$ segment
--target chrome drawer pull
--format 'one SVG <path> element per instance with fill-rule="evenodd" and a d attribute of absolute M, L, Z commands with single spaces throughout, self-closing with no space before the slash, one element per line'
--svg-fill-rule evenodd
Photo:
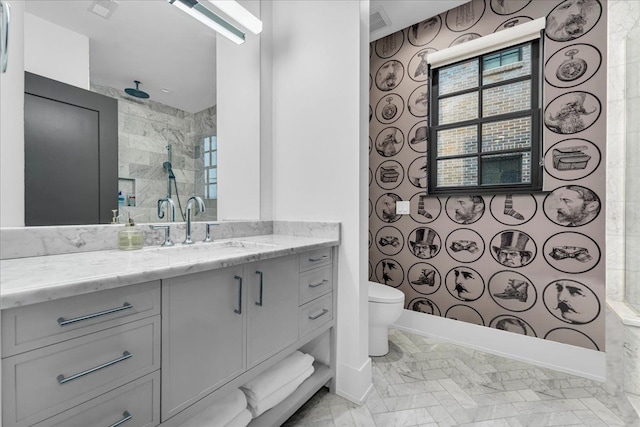
<path fill-rule="evenodd" d="M 108 367 L 132 357 L 132 353 L 125 351 L 122 356 L 118 358 L 98 366 L 71 376 L 66 378 L 61 374 L 57 376 L 57 380 L 59 383 L 61 385 L 92 373 L 102 369 Z"/>
<path fill-rule="evenodd" d="M 315 320 L 329 312 L 329 310 L 327 309 L 322 309 L 322 312 L 314 316 L 310 315 L 308 316 L 309 320 Z"/>
<path fill-rule="evenodd" d="M 261 271 L 255 271 L 257 272 L 255 273 L 260 275 L 260 282 L 259 297 L 259 301 L 257 301 L 254 303 L 258 306 L 263 306 L 263 272 Z"/>
<path fill-rule="evenodd" d="M 309 284 L 308 286 L 311 288 L 315 288 L 327 283 L 328 283 L 328 281 L 327 279 L 323 279 L 322 281 L 315 284 Z"/>
<path fill-rule="evenodd" d="M 108 427 L 117 427 L 132 419 L 132 415 L 127 411 L 126 411 L 122 413 L 123 417 L 123 418 L 110 426 Z"/>
<path fill-rule="evenodd" d="M 327 255 L 323 255 L 322 257 L 318 258 L 309 258 L 310 263 L 311 262 L 315 262 L 325 260 L 329 258 L 329 256 Z"/>
<path fill-rule="evenodd" d="M 125 302 L 122 307 L 118 307 L 106 310 L 96 313 L 78 317 L 72 319 L 66 320 L 62 317 L 56 319 L 60 327 L 64 326 L 81 321 L 88 320 L 98 317 L 110 314 L 129 309 L 133 308 L 133 305 L 127 302 Z"/>
<path fill-rule="evenodd" d="M 234 279 L 238 281 L 239 286 L 238 299 L 238 308 L 233 311 L 237 314 L 242 314 L 242 277 L 238 276 L 234 276 Z"/>

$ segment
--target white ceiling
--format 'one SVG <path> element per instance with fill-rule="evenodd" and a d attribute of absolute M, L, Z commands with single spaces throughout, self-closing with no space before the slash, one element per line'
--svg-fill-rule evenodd
<path fill-rule="evenodd" d="M 370 0 L 370 11 L 373 12 L 379 8 L 383 8 L 383 13 L 388 17 L 391 24 L 370 34 L 370 41 L 376 40 L 417 23 L 468 2 L 470 0 Z"/>
<path fill-rule="evenodd" d="M 140 89 L 150 94 L 150 99 L 192 113 L 208 108 L 216 103 L 216 43 L 215 32 L 164 0 L 120 0 L 117 9 L 108 20 L 88 11 L 92 1 L 84 0 L 29 0 L 25 3 L 27 12 L 86 36 L 90 38 L 90 73 L 92 82 L 118 89 L 134 87 L 134 80 L 141 81 Z M 161 92 L 163 88 L 171 90 L 169 94 Z"/>
<path fill-rule="evenodd" d="M 26 11 L 61 26 L 86 36 L 90 39 L 90 64 L 91 82 L 119 89 L 134 87 L 134 80 L 142 81 L 140 88 L 150 94 L 152 100 L 192 113 L 200 111 L 216 103 L 216 33 L 170 4 L 165 0 L 119 0 L 117 8 L 111 17 L 107 20 L 88 11 L 92 0 L 27 0 Z M 381 8 L 390 20 L 390 25 L 370 34 L 370 41 L 378 39 L 467 2 L 469 0 L 370 0 L 370 11 Z M 171 93 L 163 93 L 160 89 L 169 89 Z"/>

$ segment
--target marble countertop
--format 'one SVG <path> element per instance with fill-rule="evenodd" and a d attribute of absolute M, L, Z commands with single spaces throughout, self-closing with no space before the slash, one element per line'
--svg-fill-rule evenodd
<path fill-rule="evenodd" d="M 0 260 L 0 310 L 16 307 L 149 281 L 167 278 L 303 252 L 338 245 L 339 239 L 271 234 L 218 240 L 211 243 L 198 243 L 188 246 L 177 244 L 173 247 L 146 247 L 141 250 L 129 251 L 111 250 Z"/>

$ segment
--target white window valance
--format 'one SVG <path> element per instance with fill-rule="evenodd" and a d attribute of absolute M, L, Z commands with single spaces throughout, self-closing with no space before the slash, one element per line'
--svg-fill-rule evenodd
<path fill-rule="evenodd" d="M 540 38 L 540 31 L 545 28 L 546 22 L 546 17 L 541 18 L 521 24 L 509 29 L 504 30 L 485 36 L 436 52 L 427 55 L 427 61 L 432 68 L 436 68 L 461 61 L 522 43 L 539 38 Z"/>

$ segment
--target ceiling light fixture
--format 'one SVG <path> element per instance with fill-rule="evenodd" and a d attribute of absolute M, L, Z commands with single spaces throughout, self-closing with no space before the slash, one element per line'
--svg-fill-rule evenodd
<path fill-rule="evenodd" d="M 230 40 L 237 44 L 242 44 L 245 40 L 245 34 L 237 28 L 209 9 L 196 0 L 166 0 L 188 14 Z"/>
<path fill-rule="evenodd" d="M 226 15 L 251 32 L 256 35 L 261 33 L 263 28 L 262 21 L 252 14 L 235 0 L 207 0 Z"/>

